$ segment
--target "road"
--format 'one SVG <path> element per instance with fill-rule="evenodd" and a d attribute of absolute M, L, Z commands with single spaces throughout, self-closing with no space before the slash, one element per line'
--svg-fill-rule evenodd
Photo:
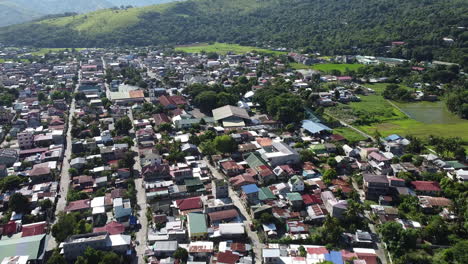
<path fill-rule="evenodd" d="M 236 191 L 235 192 L 229 184 L 229 191 L 230 195 L 229 195 L 232 200 L 233 204 L 238 208 L 245 219 L 244 224 L 246 228 L 247 234 L 250 238 L 255 257 L 255 263 L 263 263 L 262 254 L 262 249 L 265 247 L 263 243 L 261 243 L 259 238 L 256 232 L 254 232 L 249 228 L 252 223 L 252 219 L 249 212 L 246 209 L 239 196 Z M 216 168 L 212 166 L 205 157 L 204 160 L 211 172 L 213 176 L 217 179 L 226 180 L 225 176 L 219 172 Z"/>
<path fill-rule="evenodd" d="M 147 207 L 146 196 L 146 192 L 143 186 L 143 178 L 135 178 L 135 186 L 137 193 L 137 203 L 140 209 L 137 213 L 137 216 L 140 223 L 141 227 L 136 234 L 136 241 L 138 241 L 138 244 L 135 248 L 136 253 L 136 257 L 132 263 L 145 264 L 144 255 L 146 248 L 147 244 L 148 222 L 146 215 Z M 134 157 L 135 163 L 133 170 L 138 172 L 138 175 L 140 175 L 142 170 L 140 157 L 138 153 L 138 142 L 133 138 L 134 144 L 135 145 L 131 147 L 131 151 L 138 154 Z M 109 84 L 105 83 L 105 88 L 106 96 L 110 101 L 110 89 Z M 133 125 L 134 120 L 132 111 L 130 107 L 127 110 L 128 115 Z M 102 61 L 104 69 L 108 68 L 104 58 L 102 57 Z"/>
<path fill-rule="evenodd" d="M 148 221 L 146 215 L 147 209 L 146 192 L 143 186 L 144 181 L 141 177 L 135 180 L 135 185 L 137 192 L 137 204 L 139 205 L 140 209 L 138 216 L 141 225 L 141 229 L 136 233 L 136 239 L 139 243 L 135 249 L 136 251 L 138 264 L 142 264 L 145 263 L 144 259 L 144 255 L 147 245 Z M 140 176 L 142 170 L 140 157 L 138 153 L 138 142 L 134 138 L 134 146 L 130 149 L 138 154 L 135 157 L 135 164 L 133 169 L 137 171 Z M 128 115 L 133 125 L 134 120 L 132 111 L 129 107 L 128 111 Z"/>
<path fill-rule="evenodd" d="M 68 124 L 66 134 L 66 143 L 64 147 L 64 155 L 62 163 L 60 178 L 60 187 L 59 192 L 60 196 L 57 202 L 56 206 L 54 222 L 51 225 L 55 224 L 58 218 L 57 217 L 60 212 L 63 212 L 68 201 L 66 200 L 70 184 L 70 176 L 69 172 L 71 155 L 72 137 L 71 133 L 72 127 L 72 120 L 75 112 L 76 104 L 75 100 L 73 97 L 70 109 L 69 107 Z M 57 243 L 54 237 L 50 235 L 50 239 L 48 241 L 47 251 L 53 250 L 57 247 Z"/>

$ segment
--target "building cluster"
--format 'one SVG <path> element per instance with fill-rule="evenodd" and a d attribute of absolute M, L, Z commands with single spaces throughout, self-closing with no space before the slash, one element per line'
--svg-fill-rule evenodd
<path fill-rule="evenodd" d="M 0 109 L 1 135 L 4 139 L 0 153 L 0 217 L 0 259 L 16 257 L 41 262 L 45 251 L 57 248 L 67 261 L 73 261 L 89 247 L 104 251 L 112 251 L 127 258 L 138 258 L 139 263 L 178 264 L 182 257 L 188 263 L 248 264 L 253 263 L 319 263 L 323 262 L 369 264 L 385 261 L 384 250 L 370 227 L 341 233 L 342 250 L 331 250 L 323 245 L 305 244 L 329 217 L 345 221 L 354 202 L 373 201 L 369 213 L 377 219 L 377 224 L 395 220 L 405 228 L 421 228 L 422 224 L 402 217 L 396 206 L 403 195 L 415 196 L 424 212 L 439 213 L 446 219 L 454 219 L 450 207 L 452 201 L 444 197 L 438 182 L 421 179 L 424 173 L 442 172 L 453 181 L 467 181 L 468 166 L 459 162 L 441 159 L 432 154 L 422 156 L 419 163 L 404 159 L 410 141 L 396 134 L 381 138 L 379 144 L 370 140 L 352 144 L 310 112 L 295 131 L 266 114 L 262 114 L 253 98 L 256 92 L 266 87 L 277 78 L 283 78 L 292 83 L 293 94 L 309 87 L 311 73 L 287 70 L 281 60 L 258 54 L 226 55 L 213 58 L 208 54 L 195 55 L 148 49 L 123 51 L 99 49 L 49 55 L 36 62 L 0 62 L 0 81 L 3 93 L 11 93 L 14 99 Z M 219 105 L 210 111 L 201 111 L 186 90 L 193 85 L 218 85 L 229 89 L 239 77 L 256 81 L 238 102 Z M 338 85 L 333 91 L 317 93 L 317 101 L 323 106 L 360 100 L 356 95 L 357 87 Z M 83 218 L 85 231 L 77 227 L 60 242 L 51 237 L 51 225 L 65 216 L 58 212 Z M 348 85 L 350 78 L 323 76 L 324 80 Z M 14 206 L 26 197 L 27 209 Z M 208 142 L 216 151 L 207 151 Z M 412 177 L 403 179 L 401 172 Z"/>

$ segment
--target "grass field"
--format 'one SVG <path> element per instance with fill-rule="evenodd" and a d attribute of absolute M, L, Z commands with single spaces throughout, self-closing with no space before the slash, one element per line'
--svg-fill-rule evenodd
<path fill-rule="evenodd" d="M 128 27 L 128 26 L 136 24 L 140 19 L 140 15 L 147 12 L 162 12 L 172 5 L 171 3 L 167 4 L 156 5 L 144 7 L 132 8 L 121 10 L 104 9 L 89 13 L 72 16 L 48 19 L 38 22 L 55 26 L 70 26 L 76 30 L 93 34 L 100 34 L 110 32 L 118 31 L 119 29 Z"/>
<path fill-rule="evenodd" d="M 351 142 L 355 142 L 363 140 L 366 140 L 366 137 L 363 136 L 352 129 L 347 127 L 339 127 L 341 128 L 337 128 L 333 129 L 333 132 L 341 135 Z"/>
<path fill-rule="evenodd" d="M 425 137 L 432 135 L 447 137 L 459 137 L 468 141 L 468 120 L 461 119 L 452 114 L 447 112 L 443 102 L 433 103 L 421 102 L 423 103 L 403 103 L 392 102 L 404 110 L 410 107 L 417 108 L 416 110 L 422 112 L 417 115 L 413 113 L 414 119 L 409 117 L 404 113 L 393 106 L 385 99 L 380 95 L 388 84 L 384 83 L 370 85 L 366 84 L 365 86 L 374 89 L 377 93 L 367 96 L 361 96 L 361 102 L 353 102 L 347 105 L 340 105 L 336 107 L 326 109 L 327 113 L 351 123 L 356 120 L 361 115 L 367 117 L 374 118 L 375 122 L 369 125 L 356 126 L 363 131 L 372 135 L 377 129 L 384 137 L 393 134 L 399 134 L 403 136 L 410 135 Z M 343 136 L 352 138 L 352 135 L 345 136 L 349 129 L 347 128 L 341 128 L 334 130 L 341 134 L 339 130 L 344 129 Z M 427 117 L 428 114 L 432 116 L 432 119 Z M 409 110 L 408 113 L 413 114 Z M 403 86 L 409 89 L 409 87 Z"/>
<path fill-rule="evenodd" d="M 226 54 L 232 52 L 238 54 L 242 54 L 254 51 L 271 54 L 278 55 L 282 54 L 286 54 L 286 52 L 275 51 L 271 50 L 258 48 L 250 46 L 243 46 L 236 44 L 218 43 L 210 44 L 204 43 L 194 45 L 186 46 L 180 46 L 175 48 L 175 50 L 191 53 L 212 52 L 220 54 Z"/>
<path fill-rule="evenodd" d="M 356 70 L 362 67 L 364 67 L 364 65 L 360 64 L 334 64 L 330 63 L 326 64 L 320 64 L 310 65 L 310 66 L 299 63 L 291 63 L 290 66 L 295 69 L 311 69 L 321 71 L 327 73 L 331 72 L 333 70 L 337 70 L 343 73 L 347 70 Z"/>
<path fill-rule="evenodd" d="M 42 56 L 48 53 L 53 52 L 59 52 L 67 50 L 65 49 L 67 48 L 43 48 L 39 50 L 31 53 L 32 55 L 37 56 Z M 77 51 L 83 50 L 85 48 L 76 48 Z M 70 51 L 73 49 L 67 49 L 70 50 Z"/>

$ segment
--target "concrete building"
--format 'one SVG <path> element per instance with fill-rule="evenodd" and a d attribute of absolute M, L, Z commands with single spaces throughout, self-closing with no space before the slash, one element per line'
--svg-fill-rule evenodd
<path fill-rule="evenodd" d="M 33 147 L 34 141 L 34 132 L 32 131 L 26 130 L 22 132 L 17 134 L 17 138 L 19 147 L 22 149 L 30 149 Z"/>

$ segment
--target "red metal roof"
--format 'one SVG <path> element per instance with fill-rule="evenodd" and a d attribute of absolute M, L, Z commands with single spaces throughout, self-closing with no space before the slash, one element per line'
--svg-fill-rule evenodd
<path fill-rule="evenodd" d="M 34 236 L 37 235 L 44 234 L 46 233 L 46 229 L 47 223 L 45 222 L 38 222 L 40 223 L 36 223 L 25 225 L 22 226 L 22 237 Z"/>
<path fill-rule="evenodd" d="M 125 226 L 122 224 L 118 222 L 112 221 L 112 222 L 108 224 L 103 227 L 98 227 L 93 229 L 94 234 L 95 233 L 100 232 L 108 232 L 110 235 L 114 235 L 121 234 L 125 231 Z"/>
<path fill-rule="evenodd" d="M 86 200 L 80 200 L 71 202 L 65 207 L 65 211 L 71 212 L 72 211 L 82 210 L 83 209 L 90 208 L 90 200 L 88 199 L 84 199 Z"/>
<path fill-rule="evenodd" d="M 201 197 L 194 197 L 190 198 L 178 200 L 176 200 L 176 203 L 179 209 L 180 210 L 182 211 L 194 209 L 198 209 L 202 208 L 202 202 L 200 198 Z"/>
<path fill-rule="evenodd" d="M 233 209 L 228 209 L 230 210 L 225 210 L 213 212 L 208 214 L 209 216 L 211 221 L 218 221 L 223 220 L 230 219 L 234 218 L 238 216 L 238 214 L 237 210 Z"/>
<path fill-rule="evenodd" d="M 411 183 L 417 191 L 441 191 L 441 189 L 438 183 L 434 181 L 412 181 Z"/>
<path fill-rule="evenodd" d="M 217 263 L 235 264 L 240 258 L 240 256 L 236 254 L 234 254 L 230 251 L 225 251 L 227 252 L 219 252 L 217 255 Z"/>

